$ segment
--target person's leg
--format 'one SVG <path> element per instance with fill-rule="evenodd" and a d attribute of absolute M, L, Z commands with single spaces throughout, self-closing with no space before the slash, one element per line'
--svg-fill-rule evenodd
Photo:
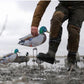
<path fill-rule="evenodd" d="M 61 5 L 59 5 L 56 9 L 55 14 L 54 12 L 53 16 L 51 20 L 51 25 L 50 30 L 51 34 L 50 32 L 49 45 L 49 49 L 47 54 L 42 53 L 38 53 L 40 54 L 36 57 L 39 59 L 49 63 L 53 64 L 55 59 L 55 54 L 57 50 L 61 40 L 62 31 L 62 27 L 61 26 L 64 21 L 68 18 L 68 10 Z"/>
<path fill-rule="evenodd" d="M 68 58 L 68 63 L 70 66 L 75 64 L 76 62 L 76 54 L 78 51 L 79 44 L 80 36 L 80 30 L 82 23 L 84 19 L 84 9 L 76 9 L 72 11 L 71 10 L 70 19 L 69 17 L 68 31 L 68 46 L 67 47 L 68 51 L 68 55 L 67 60 Z"/>
<path fill-rule="evenodd" d="M 61 41 L 62 31 L 62 26 L 61 28 L 63 18 L 65 17 L 64 13 L 60 11 L 56 11 L 53 16 L 51 22 L 50 33 L 51 31 L 49 41 L 49 46 L 48 53 L 53 57 L 55 57 L 55 54 Z"/>

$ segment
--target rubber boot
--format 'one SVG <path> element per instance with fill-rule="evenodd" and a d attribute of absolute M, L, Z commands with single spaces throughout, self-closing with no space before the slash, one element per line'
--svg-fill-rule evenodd
<path fill-rule="evenodd" d="M 69 68 L 68 71 L 70 71 L 71 67 L 75 65 L 76 63 L 76 53 L 74 52 L 69 52 L 68 55 L 67 59 Z M 72 71 L 75 71 L 75 69 L 72 69 Z"/>
<path fill-rule="evenodd" d="M 56 47 L 58 44 L 52 40 L 52 41 L 49 42 L 49 49 L 47 53 L 46 54 L 42 53 L 39 53 L 37 56 L 38 59 L 49 63 L 53 64 L 55 60 L 55 54 L 57 50 L 57 47 Z"/>

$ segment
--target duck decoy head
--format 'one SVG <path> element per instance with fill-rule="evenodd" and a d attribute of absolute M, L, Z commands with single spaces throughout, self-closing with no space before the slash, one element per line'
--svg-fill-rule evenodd
<path fill-rule="evenodd" d="M 15 54 L 19 52 L 18 48 L 17 50 L 16 48 L 14 51 Z"/>
<path fill-rule="evenodd" d="M 45 32 L 48 32 L 49 33 L 46 27 L 45 26 L 41 26 L 43 27 L 40 27 L 39 33 L 42 34 Z"/>

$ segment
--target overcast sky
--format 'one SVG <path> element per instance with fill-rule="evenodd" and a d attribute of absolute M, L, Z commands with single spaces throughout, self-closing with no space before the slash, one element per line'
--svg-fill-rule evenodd
<path fill-rule="evenodd" d="M 34 11 L 39 0 L 29 0 L 31 1 L 27 0 L 0 0 L 0 33 L 2 29 L 6 19 L 7 19 L 6 26 L 5 30 L 4 31 L 0 37 L 0 56 L 1 56 L 14 51 L 14 49 L 18 48 L 21 53 L 21 54 L 25 55 L 26 52 L 29 52 L 30 55 L 34 54 L 32 53 L 33 49 L 32 51 L 33 48 L 28 47 L 19 45 L 18 42 L 19 42 L 19 38 L 20 38 L 28 34 L 30 34 L 31 24 Z M 46 11 L 43 16 L 41 21 L 39 27 L 44 25 L 44 27 L 45 25 L 50 32 L 50 21 L 52 17 L 54 10 L 55 12 L 55 7 L 57 6 L 58 2 L 59 1 L 56 1 L 52 0 L 52 1 L 49 5 Z M 67 55 L 67 48 L 66 50 L 67 42 L 67 35 L 68 37 L 67 30 L 67 20 L 63 25 L 63 32 L 62 39 L 61 43 L 57 52 L 57 55 Z M 84 25 L 83 23 L 80 35 L 81 36 L 79 48 L 79 52 L 82 56 L 84 53 L 84 47 L 83 42 L 84 44 L 84 37 L 83 39 L 84 33 Z M 39 52 L 37 53 L 42 52 L 46 53 L 48 50 L 48 44 L 49 38 L 49 34 L 45 34 L 47 35 L 47 41 L 43 44 L 37 47 L 38 51 Z"/>

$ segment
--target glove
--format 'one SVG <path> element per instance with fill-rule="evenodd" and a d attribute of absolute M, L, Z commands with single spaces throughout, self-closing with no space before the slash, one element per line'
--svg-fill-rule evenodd
<path fill-rule="evenodd" d="M 32 26 L 31 29 L 31 33 L 34 37 L 38 35 L 38 27 L 36 27 Z"/>

